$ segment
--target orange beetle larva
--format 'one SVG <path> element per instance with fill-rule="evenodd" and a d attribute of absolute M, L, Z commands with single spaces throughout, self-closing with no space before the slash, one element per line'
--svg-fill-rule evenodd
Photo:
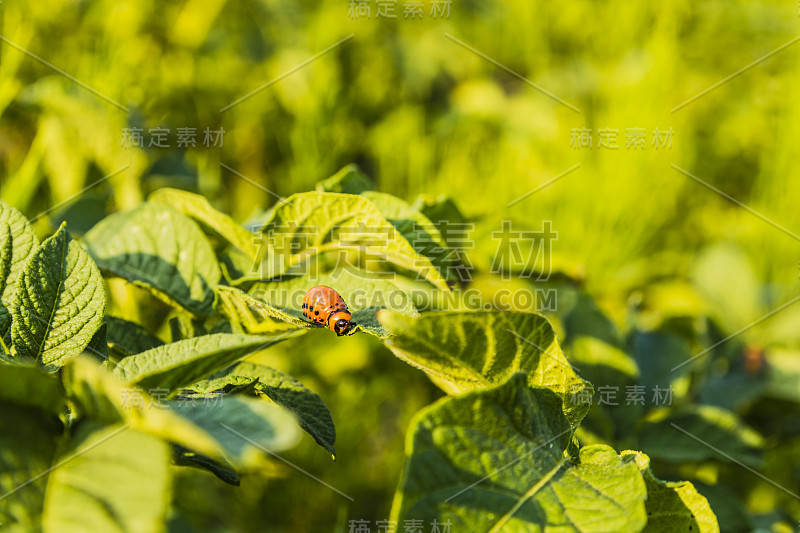
<path fill-rule="evenodd" d="M 315 323 L 325 325 L 339 336 L 346 335 L 354 325 L 351 321 L 352 317 L 342 297 L 332 288 L 322 285 L 311 288 L 305 295 L 302 308 L 304 316 Z"/>

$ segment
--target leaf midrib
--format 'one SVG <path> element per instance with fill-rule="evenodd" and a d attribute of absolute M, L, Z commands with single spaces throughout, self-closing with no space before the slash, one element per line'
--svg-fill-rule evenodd
<path fill-rule="evenodd" d="M 64 245 L 61 251 L 59 265 L 58 284 L 50 315 L 45 328 L 45 332 L 38 350 L 37 351 L 36 360 L 43 356 L 45 344 L 50 331 L 63 288 L 64 280 L 64 265 L 66 258 L 69 242 L 68 235 L 66 235 L 63 241 Z"/>
<path fill-rule="evenodd" d="M 525 493 L 518 500 L 511 509 L 502 516 L 488 532 L 493 533 L 499 532 L 504 525 L 510 520 L 517 511 L 552 479 L 567 462 L 567 458 L 562 458 L 554 467 L 544 474 L 542 478 Z"/>

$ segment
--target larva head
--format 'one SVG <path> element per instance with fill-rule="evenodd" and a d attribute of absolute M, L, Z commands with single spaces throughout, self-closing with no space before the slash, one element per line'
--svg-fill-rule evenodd
<path fill-rule="evenodd" d="M 347 334 L 351 327 L 351 323 L 352 315 L 347 309 L 341 309 L 331 313 L 328 319 L 328 327 L 339 336 Z"/>

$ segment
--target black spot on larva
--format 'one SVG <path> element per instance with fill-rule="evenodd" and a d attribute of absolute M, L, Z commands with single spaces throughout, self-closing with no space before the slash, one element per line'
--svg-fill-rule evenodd
<path fill-rule="evenodd" d="M 315 310 L 314 313 L 315 315 L 319 315 L 319 310 Z"/>

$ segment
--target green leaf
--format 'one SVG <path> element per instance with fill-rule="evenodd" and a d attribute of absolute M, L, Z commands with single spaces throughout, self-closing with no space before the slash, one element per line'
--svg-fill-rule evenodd
<path fill-rule="evenodd" d="M 250 295 L 267 304 L 274 311 L 288 317 L 291 322 L 299 326 L 325 327 L 310 324 L 302 314 L 303 299 L 307 291 L 317 285 L 325 285 L 333 288 L 341 295 L 352 314 L 352 320 L 358 325 L 354 331 L 364 331 L 385 340 L 390 334 L 379 322 L 376 315 L 381 309 L 389 309 L 408 316 L 418 316 L 419 314 L 407 294 L 388 280 L 372 277 L 365 273 L 355 273 L 348 270 L 341 270 L 336 272 L 315 275 L 310 278 L 303 277 L 277 282 L 255 284 L 250 291 Z M 266 317 L 270 312 L 264 310 L 263 313 Z"/>
<path fill-rule="evenodd" d="M 382 310 L 377 317 L 385 328 L 396 335 L 385 342 L 398 357 L 443 382 L 445 390 L 452 394 L 492 387 L 504 382 L 515 372 L 522 371 L 527 373 L 530 385 L 548 388 L 559 394 L 562 399 L 564 412 L 573 424 L 577 425 L 589 409 L 589 401 L 574 394 L 591 386 L 575 373 L 562 352 L 553 328 L 546 318 L 538 314 L 517 312 L 486 311 L 425 313 L 417 319 Z"/>
<path fill-rule="evenodd" d="M 269 305 L 233 287 L 220 286 L 216 287 L 217 298 L 215 305 L 216 309 L 233 323 L 240 325 L 247 334 L 258 334 L 269 332 L 293 330 L 299 328 L 309 328 L 313 326 L 310 322 L 306 321 L 302 314 L 292 313 Z"/>
<path fill-rule="evenodd" d="M 226 458 L 238 467 L 256 467 L 267 452 L 275 452 L 289 449 L 297 443 L 300 435 L 293 417 L 278 407 L 260 400 L 239 396 L 223 396 L 207 402 L 198 402 L 172 401 L 166 402 L 175 410 L 211 435 L 224 448 Z"/>
<path fill-rule="evenodd" d="M 668 388 L 673 381 L 687 373 L 691 369 L 691 365 L 684 365 L 679 368 L 672 369 L 688 360 L 692 355 L 685 341 L 680 337 L 674 334 L 658 331 L 650 332 L 636 331 L 633 338 L 632 354 L 641 372 L 638 382 L 645 386 L 647 390 L 651 390 L 655 387 Z"/>
<path fill-rule="evenodd" d="M 764 440 L 762 436 L 742 422 L 734 413 L 713 406 L 695 406 L 671 413 L 664 411 L 658 412 L 641 426 L 639 434 L 639 447 L 647 452 L 650 457 L 669 462 L 702 461 L 709 459 L 715 459 L 721 461 L 732 461 L 727 457 L 719 453 L 718 450 L 735 460 L 756 468 L 762 467 Z"/>
<path fill-rule="evenodd" d="M 170 480 L 168 445 L 149 435 L 121 426 L 103 427 L 90 432 L 86 426 L 58 462 L 66 461 L 50 474 L 46 492 L 43 518 L 44 530 L 50 532 L 70 531 L 75 533 L 90 532 L 148 533 L 160 530 L 168 509 Z"/>
<path fill-rule="evenodd" d="M 741 500 L 739 495 L 726 485 L 720 484 L 708 485 L 697 480 L 695 483 L 709 503 L 715 514 L 720 526 L 720 530 L 726 533 L 762 533 L 774 531 L 780 531 L 780 529 L 774 530 L 770 528 L 759 529 L 746 504 Z"/>
<path fill-rule="evenodd" d="M 613 449 L 603 445 L 593 445 L 581 448 L 578 457 L 572 458 L 566 453 L 572 438 L 571 424 L 561 412 L 561 399 L 549 390 L 529 387 L 525 374 L 517 374 L 500 387 L 442 400 L 423 410 L 412 422 L 406 447 L 407 462 L 393 505 L 392 519 L 450 522 L 453 531 L 599 532 L 618 531 L 640 531 L 645 525 L 645 484 L 635 463 L 622 461 Z"/>
<path fill-rule="evenodd" d="M 14 292 L 17 279 L 27 259 L 39 245 L 38 240 L 30 223 L 20 212 L 7 204 L 0 202 L 0 338 L 5 338 L 10 330 L 11 322 L 11 315 L 8 309 L 14 306 Z"/>
<path fill-rule="evenodd" d="M 706 498 L 697 491 L 693 484 L 687 481 L 677 482 L 665 482 L 654 477 L 650 469 L 650 458 L 644 453 L 633 451 L 625 451 L 620 454 L 624 462 L 629 459 L 635 461 L 644 480 L 647 491 L 646 509 L 648 517 L 646 526 L 642 533 L 671 533 L 677 531 L 696 531 L 700 533 L 719 533 L 720 529 L 716 518 Z"/>
<path fill-rule="evenodd" d="M 238 224 L 227 215 L 215 209 L 205 197 L 188 192 L 175 189 L 164 188 L 156 191 L 148 197 L 149 201 L 163 204 L 171 207 L 192 218 L 207 233 L 220 237 L 248 255 L 252 260 L 258 255 L 258 247 L 256 243 L 257 236 Z"/>
<path fill-rule="evenodd" d="M 582 336 L 589 336 L 599 339 L 608 344 L 614 346 L 619 344 L 619 335 L 614 324 L 600 309 L 590 296 L 582 292 L 570 294 L 564 303 L 560 298 L 558 303 L 567 307 L 562 321 L 566 331 L 565 339 L 573 339 Z"/>
<path fill-rule="evenodd" d="M 443 195 L 433 198 L 425 195 L 421 195 L 414 201 L 413 208 L 421 213 L 434 223 L 447 222 L 455 224 L 464 224 L 468 222 L 467 216 L 466 218 L 451 197 Z"/>
<path fill-rule="evenodd" d="M 729 333 L 748 327 L 748 331 L 741 332 L 743 338 L 748 339 L 756 332 L 747 326 L 762 317 L 766 311 L 760 297 L 762 286 L 747 255 L 735 245 L 726 243 L 709 246 L 698 255 L 692 273 L 693 282 L 710 305 L 710 313 L 713 319 Z M 737 290 L 730 290 L 734 286 Z"/>
<path fill-rule="evenodd" d="M 356 195 L 372 189 L 372 184 L 369 178 L 361 171 L 357 165 L 352 164 L 345 167 L 331 177 L 317 183 L 316 187 L 317 191 L 324 192 L 343 193 Z"/>
<path fill-rule="evenodd" d="M 142 352 L 164 344 L 161 340 L 150 334 L 138 324 L 113 316 L 106 316 L 107 330 L 107 339 L 109 344 L 125 353 L 126 355 L 130 355 Z"/>
<path fill-rule="evenodd" d="M 226 460 L 222 461 L 212 459 L 182 446 L 173 445 L 173 461 L 180 466 L 190 466 L 204 469 L 212 473 L 223 482 L 236 486 L 240 486 L 240 480 L 238 474 L 233 466 Z"/>
<path fill-rule="evenodd" d="M 212 313 L 213 287 L 217 285 L 221 276 L 216 257 L 206 236 L 191 219 L 169 207 L 156 203 L 145 203 L 131 210 L 111 215 L 92 228 L 85 236 L 88 249 L 102 271 L 114 276 L 120 277 L 146 289 L 169 304 L 180 306 L 196 316 L 205 317 Z"/>
<path fill-rule="evenodd" d="M 415 248 L 417 240 L 425 240 L 429 247 L 432 243 L 447 249 L 447 245 L 436 227 L 430 219 L 415 209 L 405 201 L 392 195 L 373 191 L 366 191 L 361 194 L 367 198 L 379 209 L 381 213 Z"/>
<path fill-rule="evenodd" d="M 44 415 L 40 410 L 0 401 L 0 451 L 0 522 L 3 532 L 26 533 L 40 530 L 41 516 L 47 477 L 38 477 L 52 467 L 59 437 L 63 434 L 63 427 L 56 417 Z"/>
<path fill-rule="evenodd" d="M 241 386 L 253 383 L 254 390 L 268 397 L 277 404 L 289 410 L 295 415 L 300 426 L 313 437 L 318 444 L 327 450 L 335 457 L 334 445 L 336 438 L 335 426 L 329 410 L 320 397 L 305 387 L 296 379 L 272 368 L 247 362 L 242 362 L 207 380 L 195 384 L 186 388 L 194 391 L 206 393 L 221 390 L 230 385 Z"/>
<path fill-rule="evenodd" d="M 623 351 L 596 338 L 587 336 L 581 336 L 573 340 L 568 351 L 570 361 L 574 363 L 576 367 L 580 369 L 581 375 L 595 385 L 623 387 L 635 383 L 639 375 L 639 370 L 635 361 Z"/>
<path fill-rule="evenodd" d="M 367 191 L 361 194 L 369 199 L 377 206 L 381 213 L 403 236 L 414 248 L 418 253 L 429 258 L 433 265 L 447 278 L 449 273 L 455 273 L 457 267 L 463 266 L 457 252 L 449 248 L 443 237 L 433 222 L 406 202 L 390 194 L 371 191 Z"/>
<path fill-rule="evenodd" d="M 64 412 L 65 407 L 63 391 L 59 382 L 53 375 L 44 372 L 40 369 L 32 366 L 8 364 L 0 366 L 0 402 L 11 403 L 26 407 L 34 407 L 51 414 L 57 416 Z"/>
<path fill-rule="evenodd" d="M 264 278 L 274 278 L 288 271 L 325 252 L 352 252 L 379 258 L 399 268 L 418 273 L 422 277 L 443 290 L 449 290 L 447 283 L 428 258 L 418 254 L 413 247 L 381 214 L 378 208 L 365 197 L 346 194 L 312 192 L 293 195 L 275 207 L 269 220 L 262 229 L 268 255 L 262 265 Z"/>
<path fill-rule="evenodd" d="M 126 381 L 146 390 L 157 389 L 167 389 L 171 395 L 180 388 L 197 382 L 250 354 L 267 348 L 294 335 L 297 332 L 284 332 L 266 336 L 251 336 L 236 334 L 215 334 L 192 338 L 164 345 L 123 359 L 114 370 L 114 374 Z"/>
<path fill-rule="evenodd" d="M 92 355 L 97 360 L 101 362 L 109 360 L 109 353 L 107 339 L 107 325 L 104 321 L 93 336 L 86 348 L 85 352 Z"/>
<path fill-rule="evenodd" d="M 61 367 L 67 359 L 82 352 L 87 346 L 102 322 L 106 299 L 103 280 L 97 267 L 87 253 L 71 238 L 64 224 L 54 235 L 44 241 L 27 260 L 17 280 L 12 328 L 12 340 L 18 357 L 35 361 L 51 371 Z"/>
<path fill-rule="evenodd" d="M 123 423 L 134 429 L 153 435 L 167 441 L 180 445 L 217 460 L 224 460 L 224 452 L 220 445 L 206 432 L 167 407 L 165 400 L 167 390 L 155 389 L 148 391 L 129 386 L 89 359 L 78 356 L 64 367 L 63 381 L 74 416 L 111 425 Z"/>

